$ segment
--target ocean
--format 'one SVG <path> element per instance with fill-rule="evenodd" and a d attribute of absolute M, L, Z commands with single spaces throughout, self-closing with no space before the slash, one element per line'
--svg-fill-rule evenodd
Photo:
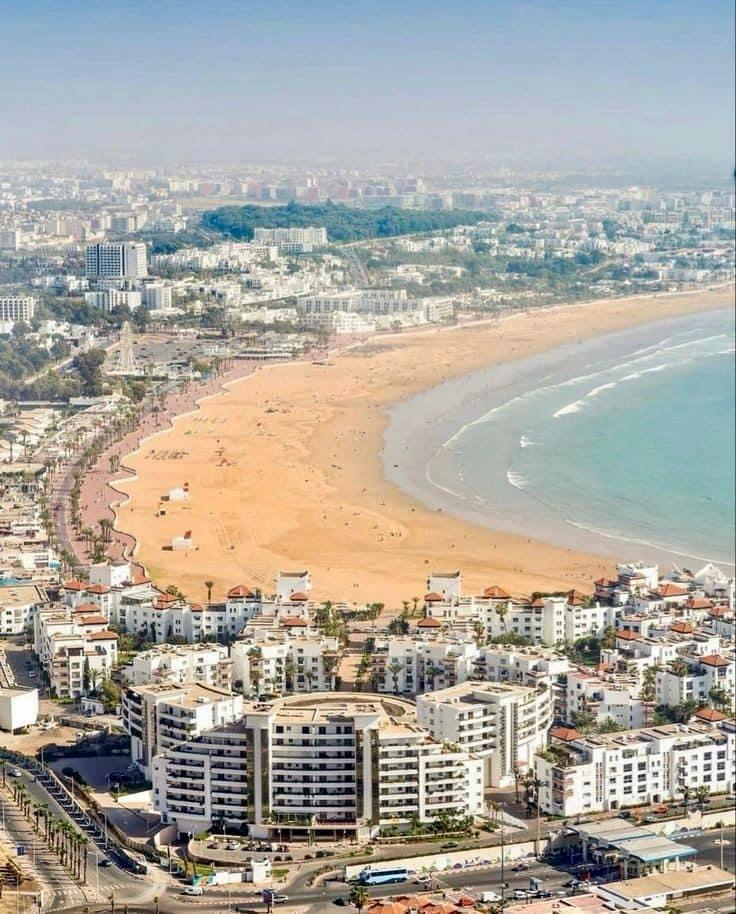
<path fill-rule="evenodd" d="M 609 555 L 623 561 L 645 559 L 689 565 L 713 561 L 726 569 L 734 564 L 735 494 L 734 314 L 728 309 L 649 324 L 566 346 L 544 354 L 457 378 L 393 408 L 384 444 L 384 465 L 390 479 L 429 505 L 501 529 L 558 545 Z"/>

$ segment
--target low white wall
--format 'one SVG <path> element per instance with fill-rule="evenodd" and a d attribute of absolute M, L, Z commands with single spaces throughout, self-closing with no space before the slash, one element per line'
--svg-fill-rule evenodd
<path fill-rule="evenodd" d="M 501 845 L 493 847 L 444 852 L 440 851 L 436 853 L 420 856 L 392 859 L 387 861 L 349 865 L 345 866 L 345 879 L 349 880 L 367 868 L 378 870 L 405 866 L 412 873 L 421 874 L 451 870 L 458 864 L 463 868 L 482 866 L 499 865 L 501 861 Z M 506 844 L 504 850 L 504 860 L 508 863 L 533 854 L 535 850 L 535 842 L 523 842 L 525 843 Z"/>

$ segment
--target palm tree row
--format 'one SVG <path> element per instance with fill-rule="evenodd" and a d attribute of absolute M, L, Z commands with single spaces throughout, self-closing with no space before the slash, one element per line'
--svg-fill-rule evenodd
<path fill-rule="evenodd" d="M 24 816 L 33 826 L 35 832 L 59 858 L 62 865 L 73 873 L 76 878 L 84 883 L 87 878 L 89 839 L 80 832 L 67 820 L 54 815 L 49 808 L 48 804 L 35 802 L 28 789 L 24 784 L 16 780 L 12 787 L 14 801 Z"/>

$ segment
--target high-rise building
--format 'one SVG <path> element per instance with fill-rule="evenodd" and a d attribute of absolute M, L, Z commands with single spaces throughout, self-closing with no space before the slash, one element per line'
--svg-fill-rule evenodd
<path fill-rule="evenodd" d="M 146 245 L 140 242 L 108 242 L 89 245 L 86 250 L 85 275 L 90 279 L 116 279 L 120 280 L 139 279 L 147 276 Z"/>
<path fill-rule="evenodd" d="M 366 693 L 327 693 L 291 696 L 268 702 L 246 703 L 241 718 L 169 747 L 154 758 L 152 775 L 154 806 L 167 823 L 175 823 L 180 833 L 227 826 L 243 828 L 247 823 L 251 836 L 281 840 L 325 838 L 366 840 L 387 827 L 407 831 L 414 821 L 430 823 L 444 814 L 474 816 L 483 813 L 483 760 L 463 750 L 434 739 L 417 723 L 413 704 L 398 698 Z"/>

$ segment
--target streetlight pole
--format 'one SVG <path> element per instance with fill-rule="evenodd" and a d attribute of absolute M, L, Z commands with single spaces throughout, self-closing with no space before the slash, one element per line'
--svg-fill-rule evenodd
<path fill-rule="evenodd" d="M 503 910 L 505 903 L 505 833 L 503 815 L 503 803 L 499 803 L 498 805 L 500 816 L 501 846 L 501 910 Z"/>

